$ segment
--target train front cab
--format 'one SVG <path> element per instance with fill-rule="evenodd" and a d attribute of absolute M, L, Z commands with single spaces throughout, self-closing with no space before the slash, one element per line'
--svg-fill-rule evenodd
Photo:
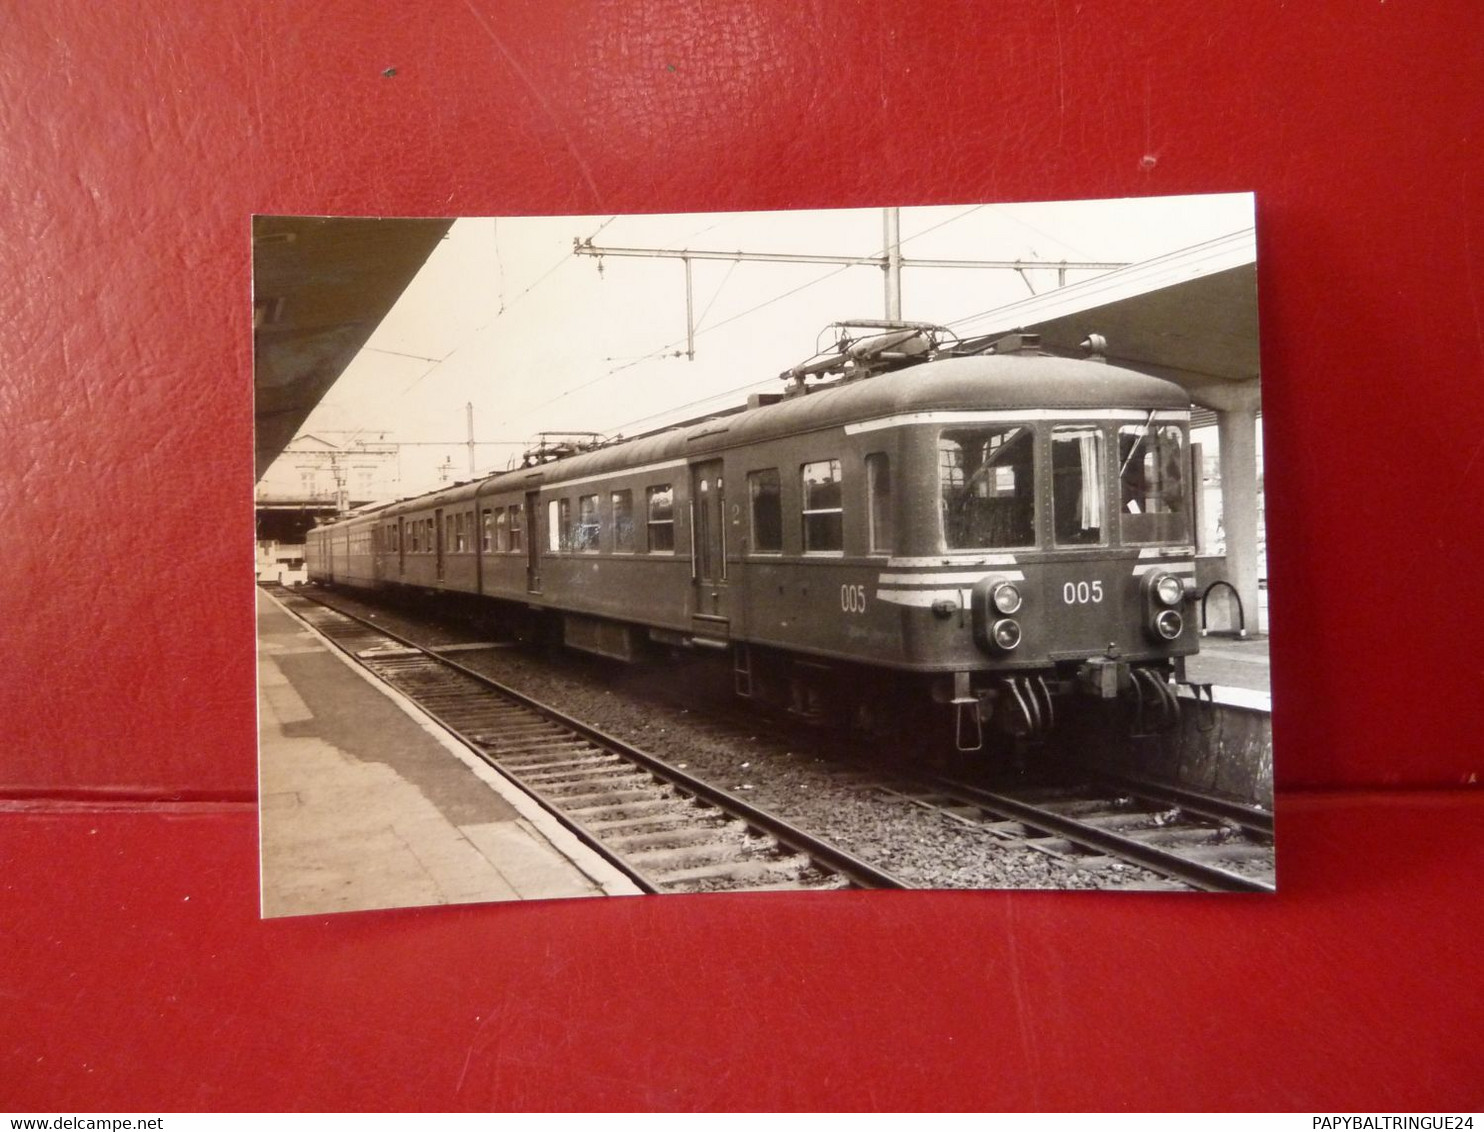
<path fill-rule="evenodd" d="M 1183 658 L 1197 650 L 1197 635 L 1187 608 L 1194 590 L 1194 553 L 1189 496 L 1188 410 L 1178 409 L 1108 409 L 939 414 L 904 427 L 900 445 L 918 498 L 936 502 L 901 514 L 902 550 L 891 558 L 876 587 L 878 601 L 900 607 L 906 663 L 918 671 L 937 670 L 933 698 L 954 705 L 955 743 L 964 750 L 982 747 L 986 723 L 1014 736 L 1037 736 L 1050 729 L 1066 696 L 1127 697 L 1139 719 L 1170 722 L 1179 714 L 1170 680 L 1183 679 Z"/>

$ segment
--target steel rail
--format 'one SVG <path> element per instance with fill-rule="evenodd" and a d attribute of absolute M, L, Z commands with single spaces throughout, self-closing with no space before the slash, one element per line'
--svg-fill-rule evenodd
<path fill-rule="evenodd" d="M 1201 794 L 1184 788 L 1084 767 L 1095 780 L 1145 800 L 1172 804 L 1189 813 L 1212 820 L 1234 824 L 1247 832 L 1270 838 L 1274 835 L 1274 817 L 1272 812 L 1250 804 Z"/>
<path fill-rule="evenodd" d="M 1091 850 L 1138 864 L 1161 875 L 1182 881 L 1204 891 L 1270 893 L 1275 891 L 1274 884 L 1188 859 L 1157 846 L 1087 824 L 1011 797 L 936 776 L 926 776 L 924 780 L 945 792 L 1000 815 Z"/>

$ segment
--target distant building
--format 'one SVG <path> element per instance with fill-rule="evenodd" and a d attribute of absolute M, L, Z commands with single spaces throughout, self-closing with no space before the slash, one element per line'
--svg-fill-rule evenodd
<path fill-rule="evenodd" d="M 400 486 L 398 445 L 383 434 L 356 434 L 340 444 L 324 435 L 306 434 L 297 435 L 259 480 L 255 492 L 256 529 L 260 566 L 266 553 L 273 559 L 301 557 L 305 532 L 318 522 L 353 508 L 396 497 Z"/>
<path fill-rule="evenodd" d="M 306 505 L 335 506 L 341 510 L 396 496 L 399 488 L 398 445 L 381 435 L 371 438 L 357 435 L 342 445 L 319 435 L 303 434 L 297 436 L 269 468 L 257 485 L 258 506 Z"/>

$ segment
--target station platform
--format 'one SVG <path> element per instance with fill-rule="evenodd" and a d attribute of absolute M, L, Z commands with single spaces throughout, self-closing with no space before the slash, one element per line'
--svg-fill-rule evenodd
<path fill-rule="evenodd" d="M 268 592 L 257 590 L 261 913 L 273 917 L 409 906 L 631 894 L 639 891 L 628 878 L 591 851 L 530 797 L 467 750 L 414 705 L 361 670 L 315 632 L 286 612 Z"/>
<path fill-rule="evenodd" d="M 1212 684 L 1215 702 L 1267 711 L 1271 711 L 1271 691 L 1269 657 L 1269 637 L 1263 636 L 1243 639 L 1214 635 L 1201 638 L 1199 655 L 1187 659 L 1186 672 L 1189 681 Z"/>

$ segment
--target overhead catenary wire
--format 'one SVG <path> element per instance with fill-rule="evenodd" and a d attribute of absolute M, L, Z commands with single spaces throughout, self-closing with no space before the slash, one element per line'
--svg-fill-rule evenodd
<path fill-rule="evenodd" d="M 730 269 L 711 297 L 697 322 L 695 336 L 712 333 L 844 273 L 854 264 L 843 265 L 780 293 L 709 326 L 703 327 L 699 325 L 715 304 L 738 262 L 734 260 Z M 685 339 L 676 339 L 647 353 L 630 359 L 527 409 L 525 413 L 534 413 L 572 395 L 594 387 L 623 372 L 648 362 L 681 356 Z M 571 254 L 564 254 L 550 268 L 500 308 L 494 319 L 478 327 L 440 359 L 426 359 L 432 364 L 403 389 L 398 396 L 405 396 L 457 353 L 468 343 L 554 275 L 562 266 L 572 260 Z M 968 217 L 986 206 L 974 205 L 903 239 L 904 244 Z M 618 218 L 616 213 L 604 220 L 586 239 L 589 244 Z M 701 234 L 717 226 L 719 221 L 693 234 Z M 740 388 L 746 389 L 765 382 L 756 382 Z M 873 255 L 880 256 L 886 249 L 878 249 Z"/>
<path fill-rule="evenodd" d="M 651 352 L 633 358 L 530 408 L 527 412 L 534 412 L 557 402 L 574 393 L 581 392 L 599 384 L 620 373 L 649 361 L 658 361 L 684 354 L 679 349 L 687 339 L 675 339 Z M 845 264 L 703 329 L 698 318 L 695 337 L 716 331 L 843 273 L 858 264 Z M 903 239 L 904 244 L 963 219 L 988 206 L 981 204 L 969 207 Z M 683 409 L 769 383 L 761 380 L 679 407 Z M 623 428 L 670 414 L 658 412 L 617 427 Z M 720 285 L 701 317 L 710 310 L 721 290 Z M 877 257 L 885 253 L 883 248 L 872 254 Z M 733 271 L 740 261 L 734 260 L 732 264 Z M 873 257 L 862 257 L 863 263 Z"/>

